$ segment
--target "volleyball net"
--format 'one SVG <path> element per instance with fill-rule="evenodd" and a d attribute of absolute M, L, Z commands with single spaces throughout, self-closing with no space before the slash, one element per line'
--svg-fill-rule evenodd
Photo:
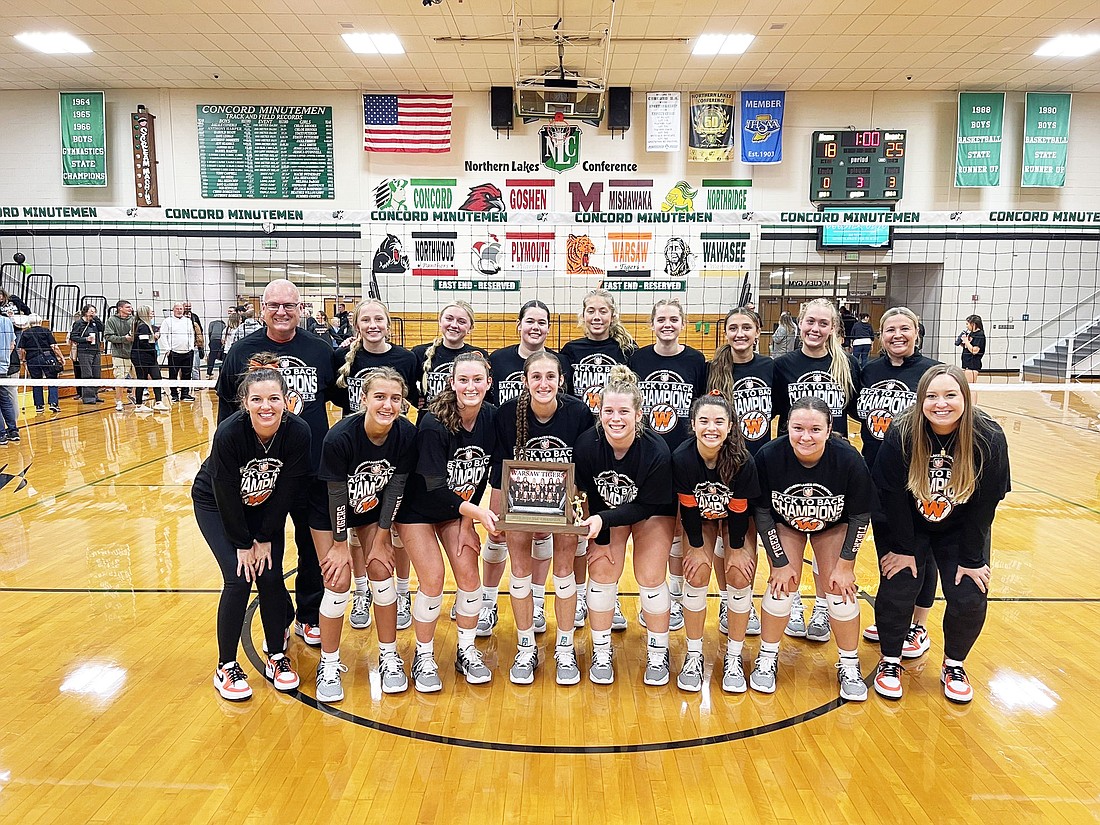
<path fill-rule="evenodd" d="M 1100 373 L 1094 353 L 1100 348 L 1100 226 L 1085 213 L 904 213 L 875 208 L 781 213 L 691 210 L 680 203 L 653 211 L 505 212 L 503 193 L 474 189 L 460 209 L 356 212 L 203 209 L 31 208 L 0 221 L 0 284 L 63 339 L 87 304 L 104 320 L 120 298 L 152 312 L 155 326 L 180 302 L 188 302 L 208 338 L 215 320 L 228 324 L 230 308 L 251 307 L 257 318 L 264 285 L 276 278 L 288 278 L 301 289 L 305 317 L 322 312 L 328 323 L 368 295 L 380 295 L 392 312 L 391 340 L 408 347 L 436 337 L 438 309 L 459 298 L 472 304 L 479 317 L 469 342 L 491 348 L 516 342 L 516 311 L 526 300 L 540 299 L 551 308 L 554 323 L 548 342 L 554 348 L 581 334 L 575 319 L 585 293 L 598 286 L 612 293 L 627 327 L 642 345 L 654 340 L 647 324 L 655 300 L 676 297 L 690 319 L 682 340 L 710 355 L 723 340 L 722 319 L 727 309 L 753 302 L 763 319 L 763 352 L 782 311 L 795 315 L 806 300 L 823 296 L 877 319 L 888 306 L 905 305 L 917 312 L 926 328 L 922 351 L 943 361 L 958 363 L 957 337 L 969 315 L 981 316 L 988 342 L 985 371 L 1055 385 Z M 106 366 L 97 386 L 111 386 L 113 372 Z M 204 352 L 202 373 L 193 387 L 207 386 Z M 77 386 L 66 374 L 57 385 Z"/>

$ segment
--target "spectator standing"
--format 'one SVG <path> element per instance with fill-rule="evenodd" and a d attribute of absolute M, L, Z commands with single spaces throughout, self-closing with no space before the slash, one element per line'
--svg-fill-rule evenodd
<path fill-rule="evenodd" d="M 207 337 L 208 350 L 206 364 L 206 378 L 211 378 L 214 364 L 224 357 L 224 351 L 223 342 L 228 326 L 227 322 L 220 319 L 215 319 L 208 324 Z M 235 309 L 230 311 L 230 321 L 236 317 Z"/>
<path fill-rule="evenodd" d="M 133 365 L 138 379 L 161 381 L 162 376 L 157 359 L 156 343 L 161 334 L 152 330 L 153 312 L 151 306 L 143 306 L 138 309 L 133 333 L 134 337 L 131 352 Z M 165 412 L 171 408 L 162 400 L 162 389 L 158 386 L 151 389 L 156 401 L 151 410 Z M 142 413 L 150 412 L 150 408 L 144 404 L 145 388 L 138 386 L 135 393 L 136 401 L 135 412 Z"/>
<path fill-rule="evenodd" d="M 870 314 L 861 312 L 856 322 L 852 327 L 849 334 L 852 347 L 852 353 L 858 362 L 861 368 L 866 365 L 875 337 L 874 329 L 870 324 Z"/>
<path fill-rule="evenodd" d="M 41 326 L 41 317 L 33 313 L 28 316 L 28 326 L 20 333 L 17 343 L 21 358 L 26 365 L 31 378 L 43 378 L 56 379 L 63 367 L 65 357 L 56 342 L 51 331 Z M 48 391 L 48 400 L 51 411 L 60 412 L 57 386 L 49 386 Z M 36 386 L 32 389 L 36 411 L 39 415 L 44 412 L 43 395 L 42 387 Z"/>
<path fill-rule="evenodd" d="M 226 356 L 231 347 L 237 342 L 251 334 L 263 328 L 263 324 L 255 318 L 255 310 L 251 305 L 244 307 L 239 325 L 234 328 L 232 334 L 227 336 L 224 342 Z"/>
<path fill-rule="evenodd" d="M 789 312 L 785 311 L 781 313 L 779 322 L 772 336 L 770 348 L 770 354 L 772 358 L 794 351 L 799 347 L 799 339 L 797 325 Z"/>
<path fill-rule="evenodd" d="M 20 442 L 17 424 L 17 398 L 14 387 L 2 386 L 0 390 L 0 446 L 5 446 L 10 442 Z M 7 313 L 0 311 L 0 376 L 7 376 L 8 366 L 13 358 L 18 365 L 18 354 L 15 350 L 16 337 L 13 323 Z"/>
<path fill-rule="evenodd" d="M 123 299 L 116 302 L 115 313 L 108 317 L 105 326 L 105 337 L 109 345 L 109 352 L 112 357 L 112 364 L 115 378 L 119 380 L 133 377 L 131 350 L 134 339 L 133 332 L 133 308 L 130 302 Z M 117 385 L 114 390 L 116 411 L 123 411 L 126 398 L 123 387 Z"/>
<path fill-rule="evenodd" d="M 80 379 L 97 379 L 101 377 L 100 345 L 104 334 L 104 325 L 97 315 L 95 307 L 89 304 L 82 307 L 81 315 L 74 322 L 68 338 L 75 351 L 74 360 L 78 362 L 80 367 Z M 85 385 L 80 388 L 81 397 L 84 404 L 103 403 L 98 397 L 98 387 Z"/>
<path fill-rule="evenodd" d="M 192 311 L 191 302 L 183 301 L 184 316 L 190 318 L 194 328 L 194 336 L 195 342 L 192 355 L 192 366 L 190 376 L 191 380 L 201 380 L 201 364 L 205 354 L 205 337 L 203 331 L 203 325 L 200 317 Z"/>
<path fill-rule="evenodd" d="M 173 305 L 172 315 L 162 320 L 159 332 L 162 350 L 167 350 L 168 377 L 171 382 L 179 381 L 181 377 L 187 377 L 191 368 L 195 347 L 195 334 L 194 324 L 190 317 L 185 314 L 183 302 L 178 302 Z M 193 402 L 194 399 L 189 388 L 173 386 L 171 390 L 172 401 Z"/>

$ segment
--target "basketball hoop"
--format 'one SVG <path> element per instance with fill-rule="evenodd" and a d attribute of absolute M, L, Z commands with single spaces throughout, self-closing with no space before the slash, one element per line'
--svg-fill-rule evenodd
<path fill-rule="evenodd" d="M 559 112 L 555 112 L 552 121 L 556 124 L 565 124 L 565 117 L 563 112 L 557 111 Z"/>
<path fill-rule="evenodd" d="M 556 150 L 555 155 L 564 156 L 567 144 L 573 128 L 566 123 L 564 114 L 560 111 L 555 113 L 552 120 L 545 128 L 547 139 L 551 146 Z"/>

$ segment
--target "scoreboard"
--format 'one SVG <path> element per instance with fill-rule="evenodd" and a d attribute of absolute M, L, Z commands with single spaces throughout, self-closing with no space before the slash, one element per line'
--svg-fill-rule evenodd
<path fill-rule="evenodd" d="M 812 138 L 811 170 L 809 199 L 813 202 L 851 202 L 855 201 L 896 202 L 902 197 L 906 146 L 906 131 L 871 130 L 839 131 L 814 131 Z"/>

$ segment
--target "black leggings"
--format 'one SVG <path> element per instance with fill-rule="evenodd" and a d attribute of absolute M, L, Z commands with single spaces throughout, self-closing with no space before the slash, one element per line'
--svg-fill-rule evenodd
<path fill-rule="evenodd" d="M 960 532 L 943 533 L 928 536 L 930 547 L 918 550 L 916 555 L 917 573 L 915 578 L 907 569 L 896 573 L 892 579 L 880 578 L 879 590 L 875 600 L 875 619 L 879 634 L 882 656 L 900 657 L 905 637 L 911 624 L 913 608 L 926 588 L 926 571 L 932 566 L 938 567 L 946 605 L 943 624 L 945 658 L 964 661 L 981 633 L 986 618 L 988 597 L 970 577 L 963 577 L 959 584 L 955 584 L 960 555 Z M 982 554 L 988 564 L 989 552 L 988 545 Z"/>
<path fill-rule="evenodd" d="M 931 608 L 934 604 L 938 581 L 938 571 L 934 557 L 928 556 L 921 588 L 915 603 L 916 607 L 925 608 Z"/>
<path fill-rule="evenodd" d="M 146 365 L 134 363 L 134 367 L 136 378 L 140 380 L 162 380 L 162 377 L 159 364 Z M 137 406 L 142 404 L 146 388 L 141 386 L 135 387 L 135 398 Z M 157 402 L 162 401 L 162 390 L 158 387 L 153 387 L 152 391 Z"/>
<path fill-rule="evenodd" d="M 217 613 L 217 632 L 219 652 L 219 664 L 237 660 L 238 644 L 242 635 L 245 615 L 252 585 L 237 573 L 237 550 L 227 537 L 219 511 L 201 507 L 196 503 L 194 507 L 195 516 L 201 533 L 209 545 L 222 572 L 223 586 Z M 285 652 L 284 633 L 293 618 L 289 596 L 283 578 L 284 538 L 280 535 L 272 543 L 272 568 L 261 573 L 255 580 L 259 596 L 259 608 L 268 650 L 272 653 Z"/>

